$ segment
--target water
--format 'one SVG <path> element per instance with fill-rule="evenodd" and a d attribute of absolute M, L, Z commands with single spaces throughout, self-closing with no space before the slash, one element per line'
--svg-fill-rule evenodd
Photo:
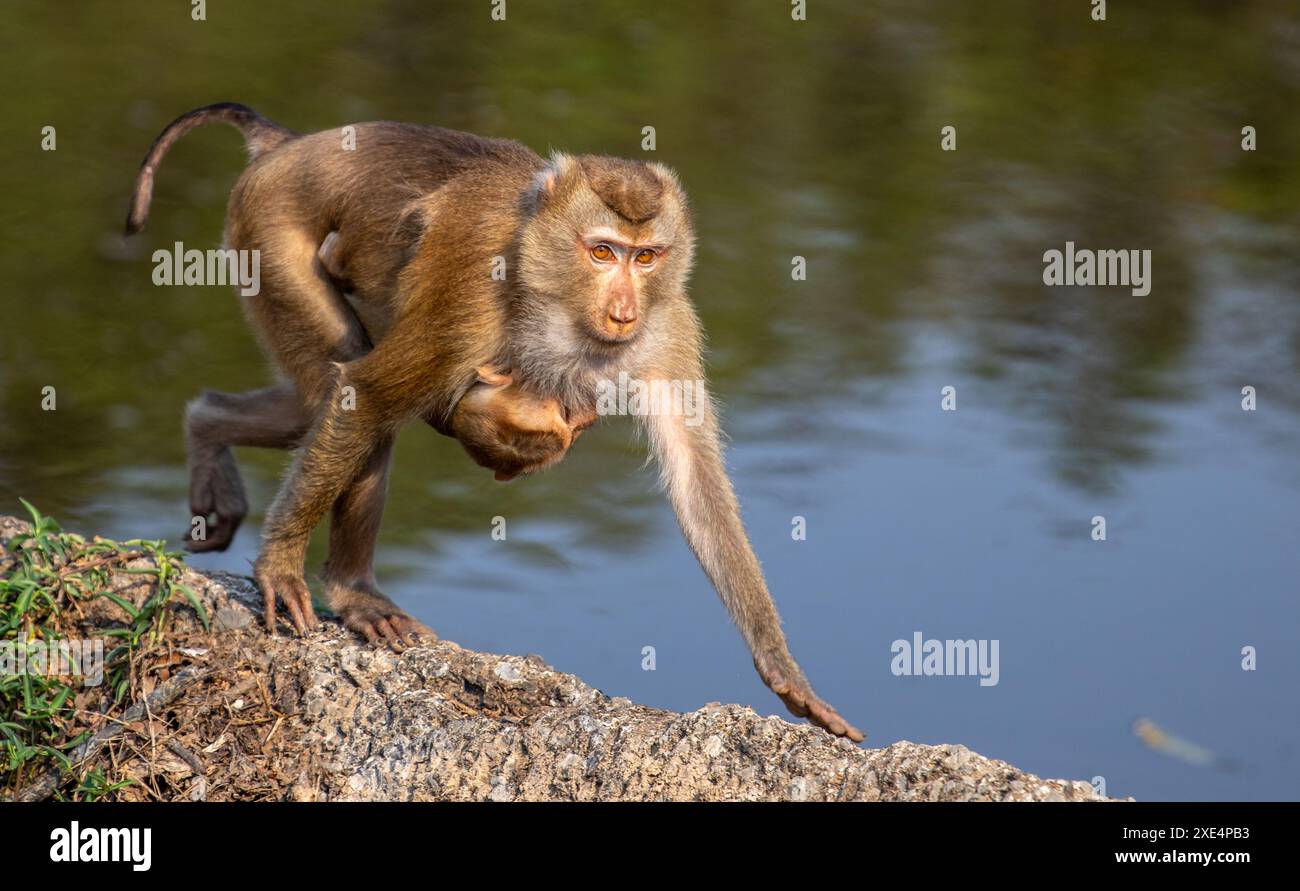
<path fill-rule="evenodd" d="M 228 289 L 152 287 L 152 250 L 217 244 L 226 194 L 243 162 L 234 133 L 214 128 L 188 135 L 162 165 L 149 230 L 127 247 L 116 239 L 134 172 L 152 137 L 174 114 L 214 100 L 239 100 L 303 131 L 374 117 L 423 121 L 572 150 L 640 156 L 641 126 L 656 126 L 659 158 L 677 168 L 692 197 L 701 245 L 693 292 L 711 339 L 710 377 L 725 406 L 734 481 L 794 650 L 821 694 L 870 734 L 869 742 L 956 742 L 1046 776 L 1105 778 L 1107 793 L 1148 799 L 1297 798 L 1296 702 L 1300 404 L 1300 122 L 1300 23 L 1289 3 L 1159 4 L 1092 23 L 1083 4 L 814 3 L 807 23 L 792 23 L 781 6 L 605 3 L 599 15 L 510 3 L 507 23 L 490 22 L 486 7 L 394 2 L 338 9 L 303 3 L 227 3 L 197 24 L 181 10 L 11 4 L 1 42 L 4 203 L 0 203 L 0 510 L 18 513 L 21 495 L 78 530 L 176 540 L 188 528 L 180 412 L 199 389 L 250 390 L 269 375 Z M 559 469 L 502 486 L 431 430 L 413 427 L 400 439 L 379 557 L 380 580 L 402 606 L 464 646 L 542 656 L 610 693 L 677 710 L 721 699 L 780 713 L 679 534 L 629 425 L 611 420 L 589 433 Z M 1153 289 L 1043 287 L 1042 253 L 1070 240 L 1083 248 L 1152 250 Z M 890 644 L 923 636 L 1000 641 L 1000 683 L 982 688 L 975 677 L 894 677 Z M 194 565 L 246 570 L 286 456 L 245 450 L 240 456 L 255 512 L 228 554 L 192 558 Z M 1193 766 L 1142 746 L 1130 727 L 1139 716 L 1237 763 L 1235 771 Z M 957 126 L 958 151 L 939 152 L 939 128 Z M 42 126 L 57 127 L 57 152 L 38 151 Z M 790 257 L 807 257 L 808 281 L 790 281 Z M 958 411 L 939 411 L 943 386 L 957 387 Z M 1240 151 L 1245 124 L 1258 130 L 1259 151 Z M 1107 541 L 1091 540 L 1092 516 L 1107 517 Z M 1258 389 L 1258 411 L 1240 410 L 1245 385 Z M 56 387 L 58 411 L 40 410 L 44 386 Z M 807 541 L 791 540 L 792 517 L 807 518 Z M 496 515 L 508 519 L 507 541 L 489 537 Z M 655 646 L 657 671 L 642 671 L 642 647 Z M 1241 670 L 1245 646 L 1257 648 L 1258 671 Z"/>

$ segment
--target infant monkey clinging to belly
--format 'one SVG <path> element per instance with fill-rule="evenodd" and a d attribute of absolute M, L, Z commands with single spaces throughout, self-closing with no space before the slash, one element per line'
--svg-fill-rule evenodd
<path fill-rule="evenodd" d="M 515 379 L 511 371 L 484 364 L 477 369 L 478 380 L 456 405 L 451 422 L 453 434 L 477 464 L 495 471 L 495 480 L 508 481 L 518 475 L 537 472 L 559 461 L 584 429 L 596 421 L 595 416 L 571 422 L 558 400 L 531 392 Z M 348 278 L 342 266 L 338 232 L 329 232 L 317 254 L 325 271 L 344 292 Z"/>

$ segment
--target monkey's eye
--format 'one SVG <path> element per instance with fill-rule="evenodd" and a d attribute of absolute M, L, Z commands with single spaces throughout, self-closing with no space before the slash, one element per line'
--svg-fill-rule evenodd
<path fill-rule="evenodd" d="M 591 256 L 596 260 L 602 262 L 606 262 L 614 258 L 614 253 L 612 249 L 609 245 L 601 243 L 592 248 L 590 251 Z"/>
<path fill-rule="evenodd" d="M 643 266 L 648 266 L 654 263 L 658 253 L 651 249 L 642 249 L 635 254 L 634 259 L 637 264 Z"/>

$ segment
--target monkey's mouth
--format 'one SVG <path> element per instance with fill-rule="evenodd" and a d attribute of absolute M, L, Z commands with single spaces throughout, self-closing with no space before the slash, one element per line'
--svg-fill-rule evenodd
<path fill-rule="evenodd" d="M 625 334 L 613 334 L 604 329 L 588 326 L 586 332 L 589 338 L 602 348 L 611 350 L 626 346 L 638 338 L 642 329 L 642 325 L 637 325 L 633 330 Z"/>

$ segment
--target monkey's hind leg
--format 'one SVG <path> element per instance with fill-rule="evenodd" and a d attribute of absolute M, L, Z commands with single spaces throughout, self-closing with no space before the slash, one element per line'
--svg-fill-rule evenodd
<path fill-rule="evenodd" d="M 285 449 L 292 447 L 305 431 L 308 421 L 293 385 L 283 384 L 240 394 L 207 391 L 188 405 L 185 418 L 185 438 L 190 481 L 189 501 L 192 519 L 203 518 L 202 526 L 193 525 L 186 537 L 186 549 L 192 552 L 223 551 L 227 549 L 247 512 L 247 503 L 241 478 L 232 449 L 235 445 Z"/>

